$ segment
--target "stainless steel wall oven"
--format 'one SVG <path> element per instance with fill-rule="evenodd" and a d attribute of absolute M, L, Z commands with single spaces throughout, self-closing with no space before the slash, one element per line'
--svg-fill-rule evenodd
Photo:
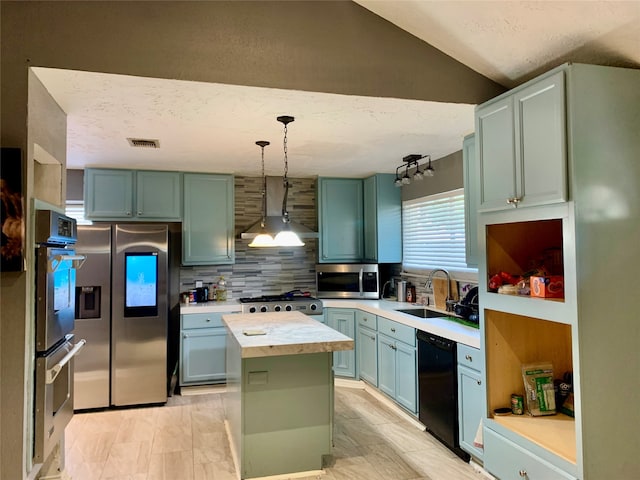
<path fill-rule="evenodd" d="M 37 210 L 36 215 L 35 235 L 36 240 L 35 350 L 36 354 L 34 378 L 35 399 L 34 410 L 34 462 L 43 463 L 64 434 L 64 430 L 73 415 L 73 358 L 86 343 L 83 339 L 74 345 L 74 340 L 75 288 L 76 269 L 83 263 L 85 257 L 75 254 L 74 247 L 77 229 L 75 220 L 52 210 Z"/>

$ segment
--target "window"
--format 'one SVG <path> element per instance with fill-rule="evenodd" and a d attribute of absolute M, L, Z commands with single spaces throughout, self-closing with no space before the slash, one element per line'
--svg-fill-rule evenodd
<path fill-rule="evenodd" d="M 464 197 L 464 188 L 403 202 L 402 210 L 403 224 L 403 271 L 420 273 L 436 268 L 443 268 L 453 272 L 477 272 L 477 268 L 468 268 L 466 262 L 465 238 Z"/>

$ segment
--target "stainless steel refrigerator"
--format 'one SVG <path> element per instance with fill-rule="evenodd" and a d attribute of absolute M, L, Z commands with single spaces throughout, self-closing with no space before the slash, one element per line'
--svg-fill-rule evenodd
<path fill-rule="evenodd" d="M 85 348 L 76 359 L 74 381 L 75 395 L 74 410 L 167 402 L 167 337 L 169 305 L 168 257 L 169 237 L 167 225 L 152 224 L 96 224 L 88 226 L 79 226 L 76 250 L 86 256 L 85 264 L 76 276 L 76 313 L 74 333 L 87 341 Z"/>

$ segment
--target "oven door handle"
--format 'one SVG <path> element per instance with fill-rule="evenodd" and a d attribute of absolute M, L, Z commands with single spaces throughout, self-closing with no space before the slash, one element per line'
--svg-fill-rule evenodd
<path fill-rule="evenodd" d="M 360 297 L 361 295 L 362 297 L 364 292 L 363 287 L 363 268 L 360 268 L 358 276 L 359 290 Z"/>
<path fill-rule="evenodd" d="M 80 269 L 86 260 L 86 255 L 56 255 L 49 259 L 48 264 L 48 273 L 54 273 L 62 264 L 64 260 L 74 262 L 74 269 Z"/>
<path fill-rule="evenodd" d="M 86 339 L 81 339 L 63 358 L 50 369 L 46 371 L 46 384 L 52 384 L 55 380 L 62 369 L 84 346 L 86 343 Z"/>

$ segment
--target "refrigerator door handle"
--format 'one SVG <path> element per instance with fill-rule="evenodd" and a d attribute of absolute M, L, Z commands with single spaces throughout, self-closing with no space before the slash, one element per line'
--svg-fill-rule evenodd
<path fill-rule="evenodd" d="M 55 380 L 62 369 L 84 346 L 86 344 L 86 340 L 82 339 L 57 363 L 50 369 L 46 371 L 46 384 L 52 384 Z"/>

